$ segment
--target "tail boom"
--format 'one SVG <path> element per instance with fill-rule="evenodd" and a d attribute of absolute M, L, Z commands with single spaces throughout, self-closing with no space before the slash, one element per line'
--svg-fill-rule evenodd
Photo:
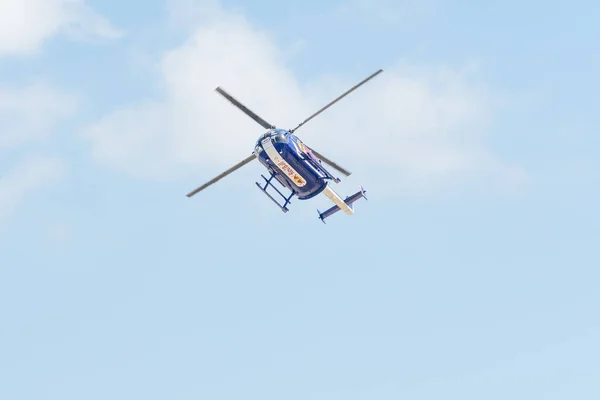
<path fill-rule="evenodd" d="M 354 213 L 353 203 L 362 198 L 367 199 L 365 195 L 366 192 L 362 186 L 360 186 L 360 191 L 357 192 L 350 196 L 346 197 L 346 199 L 342 199 L 334 190 L 327 186 L 323 192 L 335 205 L 330 208 L 322 213 L 317 210 L 319 214 L 319 218 L 325 224 L 325 219 L 341 210 L 342 210 L 349 215 L 353 215 Z"/>

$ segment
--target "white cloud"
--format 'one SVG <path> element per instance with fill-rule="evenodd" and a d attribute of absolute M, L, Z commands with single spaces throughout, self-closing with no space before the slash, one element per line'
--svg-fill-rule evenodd
<path fill-rule="evenodd" d="M 86 132 L 93 142 L 94 156 L 101 161 L 139 176 L 152 177 L 175 173 L 177 167 L 192 166 L 199 162 L 224 166 L 240 155 L 244 156 L 252 152 L 254 141 L 264 130 L 213 91 L 217 85 L 222 85 L 267 119 L 278 125 L 283 121 L 296 122 L 307 109 L 303 109 L 302 94 L 292 73 L 278 63 L 279 51 L 264 34 L 256 32 L 239 16 L 231 16 L 217 21 L 198 30 L 185 45 L 167 52 L 161 60 L 161 64 L 166 92 L 165 98 L 158 102 L 148 102 L 112 112 Z"/>
<path fill-rule="evenodd" d="M 110 24 L 106 18 L 96 13 L 82 0 L 0 0 L 0 55 L 32 54 L 37 52 L 45 40 L 52 36 L 59 34 L 65 34 L 78 39 L 92 37 L 115 38 L 121 36 L 122 32 Z"/>
<path fill-rule="evenodd" d="M 0 218 L 12 215 L 29 194 L 53 184 L 65 174 L 65 164 L 58 158 L 43 156 L 32 156 L 32 151 L 43 143 L 56 128 L 57 123 L 69 117 L 76 111 L 79 99 L 42 83 L 34 83 L 21 87 L 9 86 L 0 84 L 0 160 L 2 164 L 2 174 L 0 178 Z M 113 38 L 121 36 L 122 32 L 111 25 L 108 20 L 94 11 L 82 0 L 0 0 L 0 56 L 30 55 L 38 53 L 46 40 L 53 36 L 63 34 L 77 40 L 88 40 L 92 38 Z"/>
<path fill-rule="evenodd" d="M 66 171 L 63 161 L 57 158 L 37 156 L 31 156 L 20 161 L 16 166 L 5 172 L 0 177 L 0 222 L 13 215 L 23 202 L 27 202 L 28 198 L 43 189 L 45 189 L 54 184 L 63 177 Z"/>
<path fill-rule="evenodd" d="M 209 166 L 216 173 L 249 154 L 262 128 L 213 91 L 219 84 L 269 122 L 289 129 L 379 67 L 384 67 L 385 72 L 297 131 L 307 144 L 354 170 L 360 167 L 377 168 L 380 175 L 403 174 L 415 179 L 441 179 L 467 172 L 503 168 L 503 164 L 487 152 L 479 132 L 490 120 L 493 104 L 486 87 L 476 81 L 477 71 L 470 68 L 458 71 L 447 68 L 421 68 L 400 63 L 390 66 L 375 65 L 362 76 L 324 77 L 305 84 L 298 79 L 285 63 L 285 49 L 279 49 L 267 34 L 253 27 L 240 15 L 212 10 L 213 19 L 204 20 L 184 44 L 165 53 L 161 60 L 163 100 L 134 105 L 107 115 L 86 131 L 96 160 L 137 177 L 162 178 L 180 174 L 195 167 Z"/>
<path fill-rule="evenodd" d="M 196 28 L 198 24 L 225 17 L 226 18 L 229 13 L 222 8 L 219 0 L 165 0 L 168 20 L 172 28 L 179 29 L 188 30 Z"/>
<path fill-rule="evenodd" d="M 0 123 L 2 127 L 2 135 L 0 135 L 0 151 L 21 146 L 47 137 L 56 123 L 72 115 L 77 107 L 77 100 L 74 96 L 66 94 L 45 84 L 34 83 L 21 88 L 8 87 L 0 85 Z"/>
<path fill-rule="evenodd" d="M 2 167 L 2 174 L 0 178 L 0 222 L 13 214 L 31 194 L 51 186 L 59 180 L 66 171 L 66 167 L 62 160 L 54 157 L 38 155 L 31 155 L 34 148 L 42 145 L 49 136 L 55 129 L 58 123 L 72 115 L 76 110 L 76 98 L 47 85 L 35 83 L 22 88 L 14 88 L 0 87 L 0 159 Z M 25 158 L 17 158 L 22 156 L 22 149 L 25 153 Z"/>

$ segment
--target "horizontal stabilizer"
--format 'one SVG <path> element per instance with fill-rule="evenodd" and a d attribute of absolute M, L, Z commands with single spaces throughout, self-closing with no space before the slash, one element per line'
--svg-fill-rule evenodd
<path fill-rule="evenodd" d="M 359 191 L 343 200 L 343 204 L 341 204 L 347 214 L 353 214 L 354 212 L 353 203 L 362 198 L 368 199 L 365 194 L 366 192 L 362 186 L 360 186 L 360 191 Z M 325 224 L 325 219 L 334 214 L 342 209 L 338 204 L 337 204 L 322 213 L 318 209 L 319 218 Z"/>

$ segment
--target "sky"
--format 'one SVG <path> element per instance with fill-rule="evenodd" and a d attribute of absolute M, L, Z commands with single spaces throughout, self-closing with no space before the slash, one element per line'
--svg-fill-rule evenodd
<path fill-rule="evenodd" d="M 114 0 L 0 0 L 0 399 L 295 399 L 312 400 L 415 399 L 596 399 L 600 397 L 599 182 L 600 6 L 594 2 L 349 0 L 296 2 L 213 0 L 120 1 Z M 293 202 L 285 215 L 254 187 L 264 169 L 253 162 L 189 200 L 185 194 L 249 155 L 263 129 L 213 91 L 220 85 L 276 127 L 290 128 L 380 67 L 384 72 L 297 131 L 302 141 L 353 172 L 333 189 L 344 197 L 364 185 L 368 199 L 355 203 L 356 215 L 334 214 L 323 226 L 316 213 L 331 206 L 325 196 Z"/>

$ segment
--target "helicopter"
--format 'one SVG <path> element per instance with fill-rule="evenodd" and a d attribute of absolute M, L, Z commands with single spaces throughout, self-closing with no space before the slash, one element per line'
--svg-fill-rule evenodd
<path fill-rule="evenodd" d="M 219 86 L 214 90 L 268 131 L 257 139 L 253 152 L 246 158 L 204 184 L 187 194 L 188 199 L 228 175 L 256 159 L 266 168 L 270 176 L 268 178 L 261 174 L 264 183 L 255 182 L 258 188 L 266 195 L 285 213 L 289 211 L 288 206 L 295 195 L 300 200 L 308 200 L 322 193 L 335 204 L 324 212 L 317 211 L 320 220 L 325 224 L 325 219 L 341 210 L 350 215 L 354 214 L 353 203 L 362 198 L 366 199 L 366 191 L 360 184 L 360 190 L 353 194 L 343 199 L 331 188 L 328 181 L 340 183 L 341 179 L 333 175 L 323 164 L 323 162 L 347 177 L 351 175 L 349 171 L 315 150 L 305 145 L 295 133 L 301 127 L 331 106 L 383 71 L 379 69 L 307 118 L 294 128 L 289 130 L 278 128 L 265 120 L 252 111 Z M 282 203 L 276 200 L 266 189 L 271 188 L 283 199 Z M 290 192 L 287 196 L 272 183 L 273 179 Z"/>

